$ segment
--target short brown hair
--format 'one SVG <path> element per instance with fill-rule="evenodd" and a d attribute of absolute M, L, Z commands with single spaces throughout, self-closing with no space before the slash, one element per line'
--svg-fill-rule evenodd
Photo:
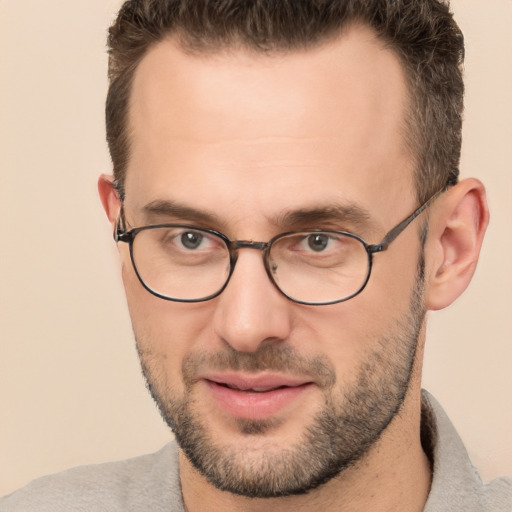
<path fill-rule="evenodd" d="M 268 53 L 305 49 L 329 40 L 351 24 L 362 23 L 372 28 L 380 39 L 399 56 L 406 72 L 410 94 L 410 103 L 407 115 L 407 141 L 416 159 L 416 184 L 418 198 L 421 202 L 438 190 L 457 182 L 460 155 L 464 88 L 461 70 L 464 56 L 463 35 L 454 20 L 447 2 L 440 0 L 128 0 L 122 6 L 116 20 L 109 30 L 109 87 L 106 105 L 106 133 L 114 170 L 115 181 L 122 198 L 124 194 L 124 181 L 130 149 L 128 115 L 131 86 L 137 65 L 152 46 L 174 33 L 184 48 L 193 52 L 209 52 L 232 46 Z"/>

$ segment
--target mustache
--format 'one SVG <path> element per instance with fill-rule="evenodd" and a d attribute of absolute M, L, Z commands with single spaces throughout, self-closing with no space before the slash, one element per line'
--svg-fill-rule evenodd
<path fill-rule="evenodd" d="M 225 350 L 212 352 L 201 351 L 189 354 L 185 357 L 182 363 L 182 373 L 186 386 L 190 386 L 199 379 L 201 375 L 208 371 L 232 371 L 252 373 L 267 371 L 306 376 L 322 387 L 333 387 L 336 381 L 336 374 L 333 367 L 327 358 L 322 356 L 309 357 L 300 354 L 297 349 L 286 345 L 276 344 L 263 344 L 254 352 L 239 352 L 228 346 Z"/>

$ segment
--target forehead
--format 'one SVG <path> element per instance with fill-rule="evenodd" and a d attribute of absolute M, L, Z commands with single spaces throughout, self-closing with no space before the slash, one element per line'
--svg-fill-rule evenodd
<path fill-rule="evenodd" d="M 161 42 L 149 51 L 136 70 L 132 91 L 129 118 L 131 145 L 126 184 L 127 199 L 140 209 L 149 201 L 170 199 L 185 203 L 192 201 L 194 207 L 214 211 L 226 203 L 249 215 L 251 202 L 257 203 L 261 210 L 314 206 L 325 201 L 346 200 L 368 206 L 376 202 L 385 203 L 412 190 L 412 167 L 403 136 L 404 117 L 407 105 L 407 90 L 402 67 L 396 55 L 385 48 L 370 30 L 363 27 L 354 27 L 335 40 L 313 49 L 269 55 L 256 54 L 243 50 L 228 50 L 212 54 L 192 55 L 184 51 L 171 39 Z"/>

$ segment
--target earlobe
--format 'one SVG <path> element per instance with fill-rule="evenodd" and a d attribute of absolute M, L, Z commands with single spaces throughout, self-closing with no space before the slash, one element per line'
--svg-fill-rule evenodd
<path fill-rule="evenodd" d="M 98 190 L 101 202 L 108 218 L 113 227 L 114 226 L 118 217 L 120 206 L 120 200 L 116 190 L 113 184 L 113 176 L 107 175 L 101 175 L 98 180 Z"/>
<path fill-rule="evenodd" d="M 460 182 L 444 194 L 441 198 L 437 209 L 432 213 L 429 225 L 429 238 L 426 249 L 427 268 L 428 270 L 426 286 L 426 305 L 429 310 L 436 310 L 445 308 L 460 296 L 470 283 L 476 267 L 484 235 L 488 224 L 489 216 L 484 187 L 480 181 L 472 178 Z"/>

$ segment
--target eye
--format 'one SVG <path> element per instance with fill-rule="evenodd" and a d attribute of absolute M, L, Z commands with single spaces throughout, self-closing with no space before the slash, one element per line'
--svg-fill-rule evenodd
<path fill-rule="evenodd" d="M 325 250 L 329 245 L 330 240 L 331 242 L 331 237 L 325 234 L 314 234 L 307 237 L 307 244 L 309 248 L 315 252 L 321 252 Z"/>
<path fill-rule="evenodd" d="M 146 239 L 152 238 L 153 242 L 162 250 L 176 254 L 176 251 L 187 255 L 202 253 L 200 254 L 210 253 L 213 251 L 217 251 L 223 247 L 222 241 L 212 234 L 191 228 L 175 226 L 170 226 L 147 231 L 146 235 Z"/>
<path fill-rule="evenodd" d="M 205 238 L 203 234 L 196 232 L 188 231 L 181 234 L 180 239 L 181 244 L 187 249 L 193 250 L 199 248 L 203 242 L 204 238 Z"/>
<path fill-rule="evenodd" d="M 340 254 L 346 251 L 350 246 L 350 240 L 339 233 L 331 232 L 304 232 L 285 237 L 284 239 L 280 240 L 279 245 L 280 250 L 286 249 L 297 256 L 300 255 L 304 258 L 325 258 Z"/>

